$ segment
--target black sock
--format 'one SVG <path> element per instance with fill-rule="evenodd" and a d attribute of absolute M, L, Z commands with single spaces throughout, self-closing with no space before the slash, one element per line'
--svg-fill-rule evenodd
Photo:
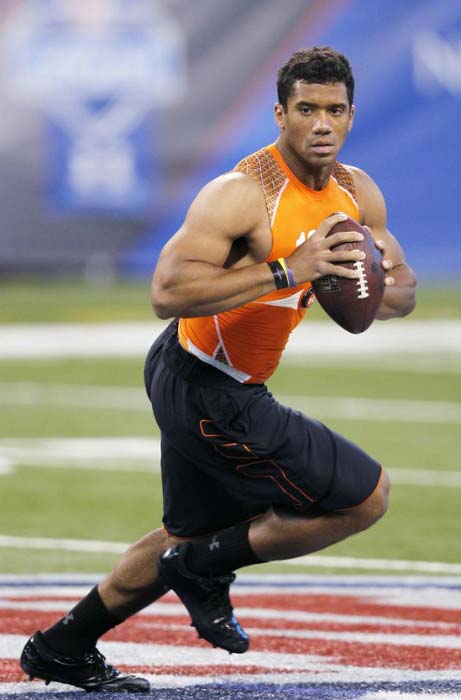
<path fill-rule="evenodd" d="M 105 606 L 99 594 L 97 586 L 95 586 L 67 615 L 43 633 L 44 642 L 53 650 L 69 656 L 79 655 L 94 647 L 98 638 L 103 634 L 123 621 L 111 613 Z"/>
<path fill-rule="evenodd" d="M 202 540 L 188 543 L 187 564 L 191 571 L 202 576 L 218 576 L 230 573 L 234 570 L 251 564 L 262 563 L 261 559 L 254 554 L 249 542 L 249 529 L 252 522 L 246 522 L 222 531 Z"/>

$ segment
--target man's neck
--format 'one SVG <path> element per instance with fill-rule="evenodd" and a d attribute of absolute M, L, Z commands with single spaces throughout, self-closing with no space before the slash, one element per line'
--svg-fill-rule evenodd
<path fill-rule="evenodd" d="M 301 158 L 278 139 L 276 143 L 277 148 L 281 154 L 287 165 L 297 178 L 304 184 L 311 189 L 319 191 L 325 188 L 328 184 L 334 164 L 330 163 L 316 168 L 309 167 L 303 159 Z"/>

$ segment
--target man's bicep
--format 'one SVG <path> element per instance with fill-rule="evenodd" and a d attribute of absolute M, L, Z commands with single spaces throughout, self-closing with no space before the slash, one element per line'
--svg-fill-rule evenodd
<path fill-rule="evenodd" d="M 170 239 L 161 252 L 153 276 L 151 288 L 151 294 L 152 300 L 160 298 L 161 293 L 167 290 L 177 290 L 186 285 L 217 274 L 221 268 L 220 262 L 225 255 L 226 245 L 217 237 L 210 238 L 202 232 L 198 235 L 192 232 L 184 223 L 180 230 Z"/>
<path fill-rule="evenodd" d="M 221 267 L 233 242 L 224 234 L 215 228 L 212 232 L 207 231 L 206 226 L 190 226 L 186 220 L 179 230 L 168 242 L 162 251 L 158 265 L 178 265 L 189 262 L 200 262 L 207 263 Z"/>
<path fill-rule="evenodd" d="M 222 267 L 235 240 L 250 233 L 256 225 L 258 207 L 253 206 L 259 194 L 252 187 L 252 183 L 225 177 L 221 177 L 210 183 L 201 191 L 192 204 L 180 229 L 169 241 L 162 254 L 163 258 L 175 258 L 177 262 L 184 261 L 192 261 L 203 262 Z"/>
<path fill-rule="evenodd" d="M 387 210 L 384 198 L 380 189 L 371 177 L 361 169 L 349 165 L 356 187 L 357 197 L 360 215 L 360 223 L 369 227 L 375 234 L 379 232 L 384 233 L 387 229 Z"/>
<path fill-rule="evenodd" d="M 247 236 L 255 248 L 257 240 L 265 237 L 265 230 L 261 223 L 267 215 L 262 191 L 254 189 L 252 183 L 241 177 L 225 176 L 205 187 L 193 203 L 181 228 L 164 247 L 155 270 L 151 287 L 151 299 L 154 310 L 161 319 L 173 316 L 203 316 L 230 309 L 252 300 L 272 289 L 273 279 L 266 266 L 257 265 L 256 254 L 248 254 L 248 264 L 232 270 L 227 263 L 235 241 Z M 258 274 L 249 271 L 249 267 L 258 267 Z"/>
<path fill-rule="evenodd" d="M 385 245 L 386 257 L 392 259 L 395 266 L 403 263 L 405 259 L 403 251 L 398 241 L 393 234 L 391 234 L 387 226 L 387 210 L 385 200 L 379 187 L 365 172 L 355 168 L 351 168 L 354 172 L 354 178 L 356 182 L 360 213 L 361 219 L 361 223 L 369 227 L 375 239 L 383 241 Z"/>
<path fill-rule="evenodd" d="M 374 238 L 378 241 L 383 241 L 385 248 L 385 256 L 393 261 L 394 267 L 401 264 L 405 261 L 403 250 L 395 236 L 389 230 L 387 224 L 387 210 L 385 201 L 381 191 L 374 181 L 370 177 L 366 193 L 366 208 L 363 216 L 364 220 L 363 223 L 371 229 Z"/>

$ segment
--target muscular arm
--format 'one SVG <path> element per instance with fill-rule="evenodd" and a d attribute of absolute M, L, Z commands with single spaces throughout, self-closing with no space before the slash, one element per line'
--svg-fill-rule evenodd
<path fill-rule="evenodd" d="M 275 289 L 274 276 L 265 261 L 271 251 L 272 237 L 263 193 L 255 181 L 245 175 L 234 173 L 222 176 L 208 184 L 195 199 L 181 228 L 166 245 L 161 254 L 152 280 L 151 299 L 154 310 L 160 318 L 205 316 L 223 312 L 245 304 Z M 336 263 L 359 260 L 361 254 L 358 250 L 348 251 L 332 251 L 337 243 L 358 241 L 363 236 L 356 232 L 343 232 L 327 237 L 330 227 L 347 216 L 337 213 L 323 220 L 314 235 L 297 248 L 287 259 L 296 284 L 316 279 L 328 273 L 355 279 L 359 273 Z"/>
<path fill-rule="evenodd" d="M 387 277 L 383 300 L 377 315 L 377 319 L 384 320 L 395 317 L 403 317 L 412 312 L 415 306 L 415 293 L 416 279 L 412 270 L 405 261 L 404 253 L 396 238 L 387 230 L 387 217 L 385 201 L 381 192 L 373 180 L 365 173 L 358 168 L 350 167 L 356 185 L 362 225 L 369 227 L 376 241 L 382 241 L 384 253 L 384 267 L 391 274 Z"/>
<path fill-rule="evenodd" d="M 274 281 L 271 271 L 263 261 L 270 251 L 271 239 L 263 195 L 256 183 L 241 174 L 229 174 L 212 181 L 202 190 L 192 204 L 181 228 L 166 245 L 161 254 L 152 280 L 151 299 L 154 310 L 161 319 L 176 316 L 190 317 L 210 315 L 242 305 L 274 289 Z M 251 253 L 245 260 L 245 266 L 226 268 L 226 261 L 235 242 L 242 237 L 249 239 Z"/>

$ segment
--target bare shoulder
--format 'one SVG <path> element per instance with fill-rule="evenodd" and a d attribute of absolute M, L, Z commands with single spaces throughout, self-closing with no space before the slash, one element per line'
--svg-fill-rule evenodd
<path fill-rule="evenodd" d="M 250 176 L 239 172 L 229 172 L 216 178 L 203 187 L 191 205 L 187 214 L 186 221 L 187 226 L 193 228 L 198 224 L 203 231 L 203 226 L 216 227 L 224 233 L 228 233 L 232 239 L 249 233 L 260 224 L 265 214 L 265 201 L 263 191 Z"/>
<path fill-rule="evenodd" d="M 245 239 L 247 243 L 246 248 L 251 256 L 258 259 L 267 255 L 270 249 L 271 239 L 264 196 L 257 184 L 248 175 L 232 172 L 217 177 L 203 187 L 193 201 L 181 226 L 164 247 L 159 262 L 158 268 L 173 267 L 185 260 L 198 260 L 223 267 L 231 252 L 239 239 Z"/>
<path fill-rule="evenodd" d="M 370 175 L 360 168 L 350 165 L 343 165 L 348 170 L 352 177 L 356 187 L 358 196 L 378 196 L 382 197 L 381 191 L 376 182 L 372 179 Z"/>
<path fill-rule="evenodd" d="M 363 170 L 355 166 L 348 165 L 344 165 L 352 177 L 356 188 L 357 198 L 360 213 L 361 223 L 372 227 L 381 224 L 385 224 L 386 216 L 386 206 L 384 198 L 380 189 L 374 180 Z"/>
<path fill-rule="evenodd" d="M 413 289 L 415 284 L 415 275 L 405 262 L 404 251 L 395 236 L 388 231 L 386 204 L 380 189 L 373 179 L 362 169 L 348 165 L 347 168 L 353 177 L 356 188 L 360 214 L 360 222 L 370 228 L 375 239 L 383 242 L 385 246 L 385 256 L 388 261 L 392 261 L 393 270 L 392 274 L 397 288 L 402 285 Z M 411 293 L 409 302 L 404 313 L 397 313 L 393 312 L 388 316 L 380 314 L 379 318 L 391 317 L 397 315 L 404 315 L 413 309 L 414 303 L 414 294 Z"/>
<path fill-rule="evenodd" d="M 262 190 L 253 178 L 244 173 L 236 171 L 230 171 L 219 176 L 209 182 L 203 187 L 198 196 L 211 196 L 216 195 L 230 197 L 235 196 L 253 199 L 259 196 L 263 196 Z"/>

